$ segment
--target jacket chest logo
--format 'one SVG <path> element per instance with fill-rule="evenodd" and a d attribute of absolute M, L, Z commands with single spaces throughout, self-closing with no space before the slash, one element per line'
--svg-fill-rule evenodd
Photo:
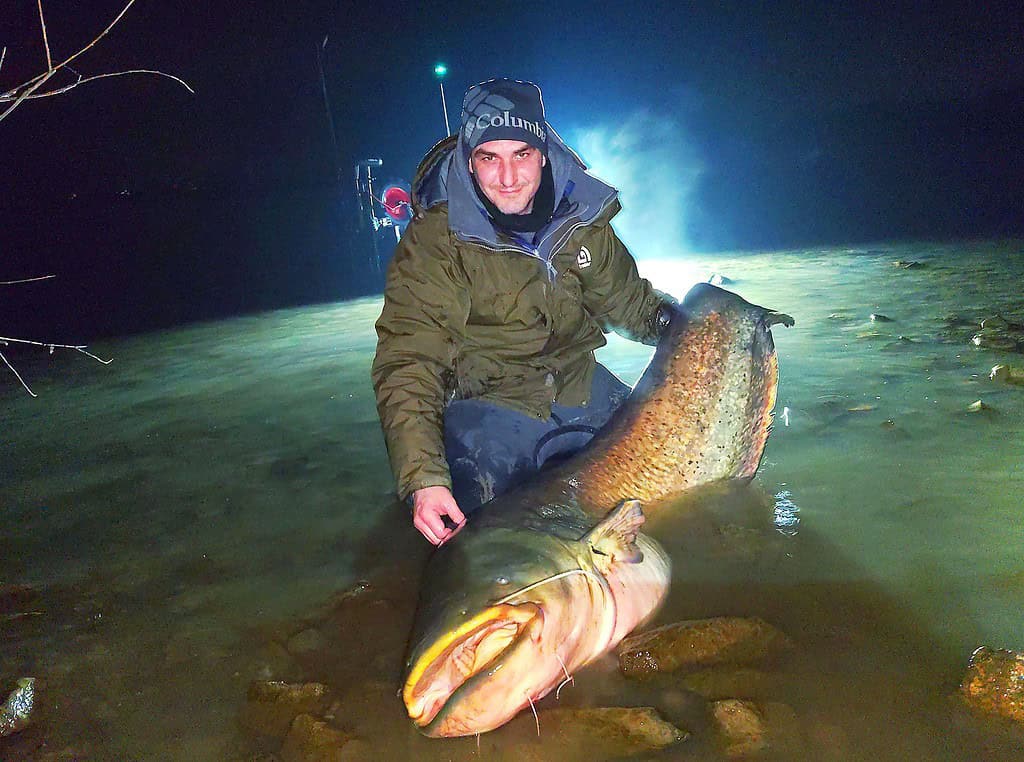
<path fill-rule="evenodd" d="M 584 269 L 590 266 L 592 262 L 592 255 L 586 246 L 582 246 L 576 259 L 577 265 L 579 269 Z"/>

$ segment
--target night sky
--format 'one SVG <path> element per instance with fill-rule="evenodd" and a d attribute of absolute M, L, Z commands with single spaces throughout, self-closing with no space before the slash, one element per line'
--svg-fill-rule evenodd
<path fill-rule="evenodd" d="M 143 76 L 113 78 L 87 84 L 63 96 L 27 102 L 0 123 L 6 189 L 0 201 L 0 280 L 54 272 L 59 282 L 4 291 L 0 314 L 6 331 L 60 331 L 82 337 L 129 333 L 192 320 L 286 305 L 338 299 L 375 288 L 350 240 L 352 165 L 368 155 L 384 159 L 381 180 L 409 180 L 422 154 L 444 134 L 434 62 L 446 62 L 449 113 L 454 122 L 466 86 L 497 75 L 531 79 L 542 85 L 550 123 L 572 143 L 576 135 L 619 136 L 630 125 L 631 172 L 644 180 L 623 192 L 625 205 L 646 205 L 680 221 L 679 250 L 759 249 L 903 239 L 939 240 L 1024 236 L 1024 43 L 1020 3 L 906 4 L 902 10 L 858 9 L 855 4 L 799 3 L 747 4 L 510 3 L 380 4 L 322 1 L 232 3 L 139 0 L 107 38 L 75 63 L 83 76 L 128 68 L 162 69 L 191 83 L 195 96 L 168 79 Z M 45 62 L 34 2 L 5 0 L 0 26 L 0 44 L 8 47 L 0 78 L 0 92 L 38 73 Z M 121 2 L 55 0 L 44 5 L 55 58 L 89 41 L 122 7 Z M 322 54 L 338 147 L 330 136 L 316 53 L 326 36 Z M 648 145 L 662 145 L 649 167 Z"/>

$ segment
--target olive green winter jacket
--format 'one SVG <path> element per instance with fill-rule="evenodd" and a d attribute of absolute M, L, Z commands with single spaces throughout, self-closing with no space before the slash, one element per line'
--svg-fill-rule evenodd
<path fill-rule="evenodd" d="M 400 498 L 420 488 L 437 485 L 452 486 L 443 447 L 443 414 L 446 403 L 453 398 L 483 398 L 540 418 L 549 418 L 553 401 L 572 406 L 586 404 L 595 365 L 594 350 L 605 344 L 604 331 L 612 330 L 652 345 L 657 339 L 657 308 L 667 298 L 638 276 L 635 262 L 608 223 L 620 208 L 614 190 L 583 173 L 581 162 L 560 144 L 548 146 L 557 190 L 585 200 L 557 209 L 546 246 L 533 247 L 496 231 L 487 240 L 452 229 L 471 226 L 451 223 L 449 203 L 457 203 L 451 186 L 459 181 L 452 168 L 447 177 L 447 197 L 421 212 L 405 231 L 388 268 L 382 313 L 376 325 L 379 343 L 371 371 L 379 413 Z M 587 189 L 580 184 L 597 183 L 611 193 L 589 194 L 598 202 L 586 205 Z M 422 164 L 414 193 L 425 171 Z M 556 156 L 555 149 L 566 150 L 567 156 Z M 421 189 L 419 201 L 430 195 Z"/>

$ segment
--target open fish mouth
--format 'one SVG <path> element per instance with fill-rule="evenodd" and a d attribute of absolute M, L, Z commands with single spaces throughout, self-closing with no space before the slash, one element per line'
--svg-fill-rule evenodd
<path fill-rule="evenodd" d="M 420 728 L 429 725 L 456 691 L 472 678 L 496 662 L 525 639 L 537 639 L 542 628 L 544 616 L 540 607 L 530 602 L 516 605 L 502 604 L 490 607 L 452 631 L 437 639 L 413 664 L 403 690 L 403 699 L 410 717 Z"/>

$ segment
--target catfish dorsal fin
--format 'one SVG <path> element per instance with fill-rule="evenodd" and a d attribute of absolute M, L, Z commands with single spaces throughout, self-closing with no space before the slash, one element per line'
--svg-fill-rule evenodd
<path fill-rule="evenodd" d="M 582 538 L 583 542 L 587 543 L 596 554 L 607 557 L 606 562 L 637 563 L 643 561 L 643 554 L 636 544 L 636 539 L 639 529 L 645 520 L 639 500 L 623 500 L 599 523 Z"/>

